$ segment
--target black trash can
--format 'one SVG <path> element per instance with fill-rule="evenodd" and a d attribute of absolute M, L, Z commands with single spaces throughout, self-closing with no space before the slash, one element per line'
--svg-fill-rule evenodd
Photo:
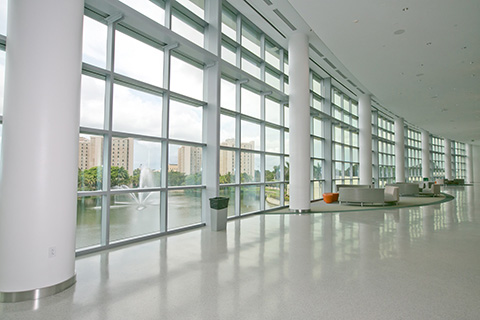
<path fill-rule="evenodd" d="M 212 231 L 220 231 L 226 229 L 227 215 L 229 198 L 225 197 L 215 197 L 210 199 L 210 226 Z"/>

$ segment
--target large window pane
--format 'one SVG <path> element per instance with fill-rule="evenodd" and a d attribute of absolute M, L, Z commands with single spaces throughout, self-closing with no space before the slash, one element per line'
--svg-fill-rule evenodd
<path fill-rule="evenodd" d="M 184 146 L 171 144 L 169 147 L 169 161 L 168 184 L 169 186 L 200 185 L 202 184 L 202 147 Z"/>
<path fill-rule="evenodd" d="M 203 70 L 200 68 L 178 58 L 172 56 L 171 61 L 170 86 L 170 90 L 199 100 L 203 100 Z"/>
<path fill-rule="evenodd" d="M 234 216 L 235 214 L 235 191 L 236 187 L 221 187 L 219 190 L 219 196 L 221 197 L 225 197 L 229 198 L 227 216 Z"/>
<path fill-rule="evenodd" d="M 84 16 L 83 35 L 83 56 L 82 61 L 102 68 L 106 68 L 106 60 L 107 38 L 107 26 L 97 21 L 92 19 L 87 16 Z"/>
<path fill-rule="evenodd" d="M 280 112 L 281 108 L 279 103 L 274 101 L 270 99 L 266 99 L 265 102 L 265 120 L 276 124 L 281 124 L 280 121 Z"/>
<path fill-rule="evenodd" d="M 163 57 L 164 53 L 162 51 L 126 35 L 122 32 L 116 31 L 115 56 L 115 71 L 118 73 L 161 87 L 163 84 Z"/>
<path fill-rule="evenodd" d="M 270 152 L 280 153 L 280 130 L 268 127 L 266 127 L 265 130 L 265 151 Z"/>
<path fill-rule="evenodd" d="M 242 56 L 241 63 L 241 69 L 255 77 L 260 79 L 260 63 L 251 59 L 243 57 Z"/>
<path fill-rule="evenodd" d="M 260 95 L 242 87 L 241 92 L 241 111 L 242 113 L 256 118 L 260 118 L 261 99 Z"/>
<path fill-rule="evenodd" d="M 280 70 L 280 50 L 277 46 L 272 43 L 268 41 L 266 41 L 265 46 L 266 44 L 265 58 L 266 62 L 270 64 L 279 70 Z"/>
<path fill-rule="evenodd" d="M 92 197 L 77 197 L 77 217 L 76 240 L 76 248 L 82 248 L 99 245 L 101 240 L 101 226 L 102 204 L 102 197 L 96 196 Z"/>
<path fill-rule="evenodd" d="M 82 76 L 81 103 L 80 114 L 80 126 L 100 129 L 104 128 L 105 82 L 106 81 L 83 75 Z"/>
<path fill-rule="evenodd" d="M 233 47 L 224 43 L 223 42 L 221 49 L 221 58 L 226 61 L 233 65 L 236 65 L 236 49 Z"/>
<path fill-rule="evenodd" d="M 267 184 L 265 187 L 265 209 L 268 209 L 280 206 L 281 205 L 280 192 L 280 184 Z"/>
<path fill-rule="evenodd" d="M 220 170 L 219 175 L 220 173 L 219 182 L 221 184 L 226 184 L 235 183 L 235 151 L 221 149 L 220 152 Z"/>
<path fill-rule="evenodd" d="M 241 196 L 240 200 L 241 204 L 241 214 L 243 214 L 260 210 L 260 186 L 242 186 L 241 189 Z"/>
<path fill-rule="evenodd" d="M 202 189 L 189 189 L 187 190 L 170 190 L 168 193 L 168 221 L 167 225 L 169 230 L 194 224 L 201 223 L 202 199 Z"/>
<path fill-rule="evenodd" d="M 258 56 L 260 56 L 260 35 L 252 28 L 247 25 L 243 25 L 242 28 L 242 46 L 244 47 L 253 53 Z"/>
<path fill-rule="evenodd" d="M 114 241 L 159 232 L 160 228 L 160 192 L 132 192 L 128 193 L 116 194 L 110 197 L 110 240 Z"/>
<path fill-rule="evenodd" d="M 277 156 L 266 155 L 265 158 L 265 181 L 269 182 L 276 181 L 280 181 L 281 177 L 281 171 L 280 158 L 281 157 Z"/>
<path fill-rule="evenodd" d="M 255 153 L 247 152 L 241 152 L 240 160 L 241 180 L 242 183 L 257 182 L 261 181 L 260 170 L 260 155 Z"/>
<path fill-rule="evenodd" d="M 169 138 L 198 142 L 202 142 L 202 126 L 203 108 L 190 105 L 178 101 L 172 100 L 170 102 L 170 115 Z"/>
<path fill-rule="evenodd" d="M 236 87 L 235 83 L 228 81 L 224 79 L 221 79 L 221 107 L 227 109 L 229 109 L 235 111 L 236 109 Z"/>
<path fill-rule="evenodd" d="M 151 19 L 163 25 L 165 20 L 165 13 L 164 9 L 159 6 L 152 1 L 148 0 L 119 0 L 139 12 Z"/>
<path fill-rule="evenodd" d="M 256 150 L 260 150 L 260 125 L 258 124 L 242 120 L 241 123 L 241 148 L 246 149 Z"/>
<path fill-rule="evenodd" d="M 180 14 L 175 11 L 172 17 L 172 30 L 182 36 L 196 44 L 202 48 L 204 44 L 204 36 L 203 31 L 200 26 L 195 25 L 192 21 L 190 21 L 181 14 Z"/>
<path fill-rule="evenodd" d="M 161 179 L 160 160 L 161 162 L 161 143 L 141 140 L 130 138 L 124 138 L 112 137 L 111 167 L 111 187 L 114 189 L 139 188 L 146 188 L 159 187 Z"/>
<path fill-rule="evenodd" d="M 204 0 L 176 0 L 183 5 L 192 12 L 198 16 L 203 19 L 204 17 L 204 11 L 205 5 Z"/>
<path fill-rule="evenodd" d="M 220 145 L 234 147 L 236 139 L 235 140 L 236 132 L 236 121 L 234 117 L 227 116 L 225 115 L 221 115 L 220 126 Z"/>
<path fill-rule="evenodd" d="M 115 85 L 113 99 L 113 130 L 153 136 L 162 136 L 162 97 L 118 85 Z"/>
<path fill-rule="evenodd" d="M 100 190 L 102 189 L 103 173 L 103 137 L 94 135 L 80 134 L 79 139 L 78 181 L 78 191 L 89 191 Z"/>
<path fill-rule="evenodd" d="M 236 25 L 237 27 L 236 20 L 236 15 L 229 11 L 224 9 L 223 11 L 222 9 L 222 33 L 234 40 L 236 40 Z"/>
<path fill-rule="evenodd" d="M 322 165 L 323 167 L 323 161 L 321 160 L 313 160 L 313 179 L 315 180 L 319 180 L 323 179 L 323 170 Z"/>

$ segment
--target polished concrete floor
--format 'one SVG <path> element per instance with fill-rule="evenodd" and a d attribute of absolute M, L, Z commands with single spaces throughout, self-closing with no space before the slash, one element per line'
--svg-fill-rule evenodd
<path fill-rule="evenodd" d="M 62 293 L 35 301 L 0 304 L 0 319 L 83 319 L 111 320 L 126 319 L 480 319 L 480 185 L 460 187 L 446 187 L 443 191 L 456 197 L 452 202 L 413 208 L 303 215 L 256 215 L 228 222 L 227 232 L 212 232 L 204 228 L 76 259 L 77 284 Z"/>

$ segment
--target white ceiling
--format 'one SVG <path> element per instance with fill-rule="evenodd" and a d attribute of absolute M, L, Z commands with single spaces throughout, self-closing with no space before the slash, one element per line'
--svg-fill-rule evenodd
<path fill-rule="evenodd" d="M 259 13 L 287 37 L 293 30 L 272 11 L 277 9 L 296 29 L 308 33 L 312 44 L 338 68 L 333 70 L 319 57 L 320 65 L 330 74 L 348 86 L 345 79 L 334 72 L 338 70 L 364 91 L 371 94 L 374 101 L 397 116 L 403 117 L 407 122 L 424 129 L 435 135 L 480 146 L 480 0 L 289 0 L 234 0 L 235 6 L 260 27 L 274 29 L 264 20 L 259 18 Z M 350 86 L 353 92 L 357 89 Z"/>

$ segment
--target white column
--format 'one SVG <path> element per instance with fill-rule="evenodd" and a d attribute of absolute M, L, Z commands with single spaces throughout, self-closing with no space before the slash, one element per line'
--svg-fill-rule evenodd
<path fill-rule="evenodd" d="M 395 168 L 396 182 L 405 182 L 405 147 L 404 118 L 396 118 L 395 121 Z"/>
<path fill-rule="evenodd" d="M 360 179 L 360 184 L 365 184 L 372 185 L 372 136 L 371 113 L 371 95 L 361 95 L 359 98 L 359 154 L 360 169 L 359 171 Z"/>
<path fill-rule="evenodd" d="M 15 296 L 23 296 L 18 299 L 31 299 L 57 292 L 74 283 L 75 279 L 75 244 L 77 188 L 79 114 L 82 48 L 82 27 L 84 7 L 84 1 L 65 1 L 47 0 L 43 1 L 15 0 L 8 3 L 8 44 L 6 50 L 6 63 L 2 163 L 2 176 L 0 186 L 0 300 L 7 300 Z"/>
<path fill-rule="evenodd" d="M 430 179 L 430 143 L 429 134 L 430 133 L 425 130 L 421 130 L 422 150 L 422 178 L 426 178 Z"/>
<path fill-rule="evenodd" d="M 467 155 L 466 162 L 466 183 L 472 183 L 474 182 L 473 173 L 473 148 L 471 144 L 466 144 L 466 157 Z"/>
<path fill-rule="evenodd" d="M 447 180 L 451 180 L 453 179 L 452 174 L 452 161 L 451 144 L 451 140 L 449 139 L 444 139 L 445 147 L 444 145 L 445 163 L 445 179 Z"/>
<path fill-rule="evenodd" d="M 290 88 L 289 105 L 290 127 L 290 210 L 299 211 L 306 211 L 310 210 L 310 114 L 309 91 L 309 66 L 308 45 L 309 43 L 307 35 L 299 32 L 294 32 L 289 39 L 289 72 Z"/>
<path fill-rule="evenodd" d="M 205 215 L 202 219 L 209 224 L 209 198 L 216 197 L 219 195 L 219 186 L 218 182 L 220 161 L 219 151 L 220 141 L 220 79 L 221 75 L 219 62 L 207 67 L 204 74 L 204 96 L 208 104 L 204 111 L 204 135 L 207 146 L 204 148 L 206 152 L 202 157 L 203 167 L 203 177 L 206 188 L 205 196 L 203 202 L 204 206 L 203 211 Z M 206 19 L 209 23 L 209 28 L 205 38 L 206 49 L 220 57 L 221 43 L 221 36 L 219 31 L 221 24 L 221 0 L 213 0 L 206 3 Z M 235 199 L 230 199 L 230 201 L 235 201 Z"/>

